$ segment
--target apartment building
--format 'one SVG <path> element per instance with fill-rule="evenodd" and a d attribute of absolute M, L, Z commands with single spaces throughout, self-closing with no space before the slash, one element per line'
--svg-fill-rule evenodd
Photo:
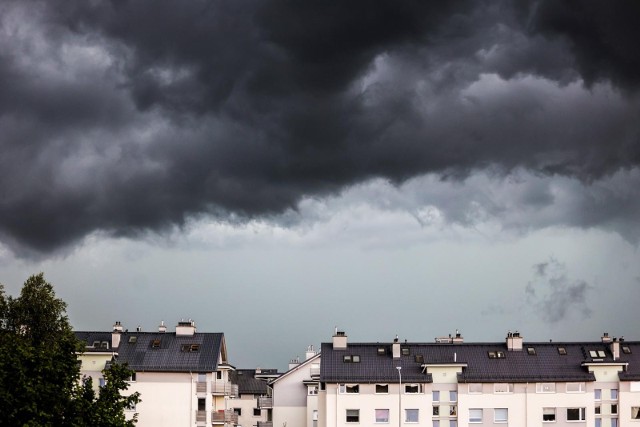
<path fill-rule="evenodd" d="M 134 408 L 128 409 L 126 414 L 129 418 L 138 413 L 138 427 L 201 426 L 232 426 L 238 424 L 238 417 L 228 403 L 238 396 L 238 386 L 229 381 L 234 368 L 228 361 L 224 333 L 197 333 L 195 322 L 181 320 L 177 325 L 174 332 L 169 332 L 163 321 L 156 331 L 147 332 L 138 327 L 131 333 L 117 321 L 108 337 L 102 334 L 98 340 L 96 333 L 76 332 L 77 336 L 93 347 L 99 342 L 100 351 L 110 349 L 109 362 L 104 359 L 94 360 L 99 352 L 91 350 L 80 356 L 82 363 L 81 373 L 98 377 L 99 383 L 101 376 L 97 370 L 102 363 L 126 363 L 133 371 L 128 392 L 140 392 L 142 401 Z"/>
<path fill-rule="evenodd" d="M 279 427 L 318 427 L 319 412 L 318 403 L 318 396 L 320 385 L 321 355 L 314 350 L 313 346 L 309 346 L 305 354 L 305 360 L 301 362 L 298 357 L 290 361 L 288 370 L 276 379 L 271 381 L 273 400 L 273 425 Z"/>
<path fill-rule="evenodd" d="M 85 343 L 84 352 L 78 355 L 81 365 L 81 372 L 83 376 L 91 377 L 94 390 L 97 391 L 100 386 L 104 385 L 104 378 L 102 372 L 108 364 L 112 361 L 117 350 L 112 347 L 111 332 L 92 331 L 75 332 L 76 338 Z"/>
<path fill-rule="evenodd" d="M 437 339 L 435 343 L 416 343 L 402 342 L 397 338 L 389 343 L 349 343 L 345 332 L 336 332 L 331 343 L 322 343 L 318 401 L 318 425 L 324 427 L 363 425 L 410 425 L 436 427 L 479 426 L 581 426 L 611 427 L 640 425 L 640 343 L 611 338 L 606 334 L 595 342 L 553 342 L 525 343 L 520 333 L 508 333 L 504 342 L 490 343 L 465 343 L 460 334 Z M 279 409 L 276 404 L 275 418 Z"/>
<path fill-rule="evenodd" d="M 280 375 L 276 369 L 258 369 L 240 369 L 230 372 L 231 383 L 238 385 L 238 397 L 229 401 L 230 406 L 238 417 L 237 422 L 238 427 L 273 427 L 272 411 L 273 405 L 273 400 L 268 382 L 275 379 Z"/>

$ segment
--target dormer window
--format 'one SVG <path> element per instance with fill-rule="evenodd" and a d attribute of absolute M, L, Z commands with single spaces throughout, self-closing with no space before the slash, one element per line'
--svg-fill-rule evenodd
<path fill-rule="evenodd" d="M 358 394 L 359 392 L 359 385 L 357 384 L 339 384 L 339 393 L 342 394 Z"/>
<path fill-rule="evenodd" d="M 161 340 L 159 339 L 154 339 L 151 343 L 151 348 L 158 349 L 156 348 L 160 348 L 161 342 Z"/>

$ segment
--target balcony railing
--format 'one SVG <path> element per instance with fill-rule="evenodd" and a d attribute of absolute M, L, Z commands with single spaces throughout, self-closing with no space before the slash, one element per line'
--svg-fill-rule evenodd
<path fill-rule="evenodd" d="M 316 377 L 320 376 L 320 368 L 318 367 L 311 367 L 310 370 L 310 376 L 312 377 Z"/>
<path fill-rule="evenodd" d="M 211 391 L 213 394 L 220 395 L 230 396 L 234 397 L 238 397 L 238 386 L 229 382 L 220 380 L 212 381 L 212 386 Z"/>
<path fill-rule="evenodd" d="M 237 424 L 238 420 L 238 415 L 232 410 L 227 410 L 225 411 L 216 411 L 212 412 L 212 423 L 221 424 Z"/>
<path fill-rule="evenodd" d="M 199 422 L 205 422 L 206 420 L 206 411 L 204 410 L 196 410 L 196 421 Z"/>
<path fill-rule="evenodd" d="M 273 398 L 271 397 L 258 397 L 258 401 L 257 401 L 259 409 L 260 408 L 272 408 L 273 406 Z"/>
<path fill-rule="evenodd" d="M 197 382 L 196 385 L 196 392 L 199 393 L 206 393 L 207 387 L 207 382 Z"/>
<path fill-rule="evenodd" d="M 273 422 L 271 421 L 258 421 L 257 423 L 257 427 L 273 427 Z"/>

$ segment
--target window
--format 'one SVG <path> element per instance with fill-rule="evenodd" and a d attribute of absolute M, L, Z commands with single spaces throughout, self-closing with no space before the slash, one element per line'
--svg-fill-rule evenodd
<path fill-rule="evenodd" d="M 135 344 L 137 341 L 137 337 L 135 336 L 130 336 L 128 340 L 128 343 L 133 344 Z"/>
<path fill-rule="evenodd" d="M 360 363 L 360 356 L 358 355 L 352 355 L 352 362 L 355 363 Z"/>
<path fill-rule="evenodd" d="M 440 427 L 440 421 L 438 420 L 433 420 L 432 427 Z"/>
<path fill-rule="evenodd" d="M 343 362 L 346 363 L 360 363 L 360 356 L 358 355 L 344 355 L 343 358 Z"/>
<path fill-rule="evenodd" d="M 405 387 L 405 393 L 408 394 L 413 394 L 422 393 L 422 385 L 420 384 L 406 384 Z"/>
<path fill-rule="evenodd" d="M 416 363 L 420 363 L 420 364 L 424 363 L 424 356 L 422 355 L 415 355 L 415 361 Z"/>
<path fill-rule="evenodd" d="M 449 427 L 457 427 L 458 423 L 457 425 L 457 420 L 450 420 L 449 423 Z"/>
<path fill-rule="evenodd" d="M 433 408 L 432 412 L 433 416 L 439 416 L 439 407 L 440 406 L 437 405 L 433 406 Z"/>
<path fill-rule="evenodd" d="M 233 408 L 234 413 L 239 416 L 243 415 L 242 414 L 242 408 Z"/>
<path fill-rule="evenodd" d="M 151 343 L 151 348 L 157 349 L 155 348 L 160 348 L 161 342 L 161 340 L 159 339 L 154 339 Z"/>
<path fill-rule="evenodd" d="M 359 410 L 357 409 L 347 409 L 346 412 L 346 422 L 349 423 L 358 423 L 359 421 Z"/>
<path fill-rule="evenodd" d="M 497 355 L 495 351 L 489 351 L 488 353 L 488 357 L 491 359 L 493 359 L 497 358 Z"/>
<path fill-rule="evenodd" d="M 127 381 L 134 382 L 136 382 L 137 378 L 136 372 L 132 372 L 131 376 L 127 379 Z"/>
<path fill-rule="evenodd" d="M 536 386 L 536 392 L 539 393 L 555 393 L 556 389 L 556 387 L 555 383 L 537 383 Z"/>
<path fill-rule="evenodd" d="M 631 350 L 629 346 L 622 346 L 622 350 L 624 354 L 631 354 Z"/>
<path fill-rule="evenodd" d="M 634 406 L 636 407 L 631 407 L 631 418 L 634 419 L 640 420 L 640 406 Z"/>
<path fill-rule="evenodd" d="M 586 409 L 584 408 L 567 408 L 567 421 L 585 421 L 586 417 L 585 412 L 586 414 Z"/>
<path fill-rule="evenodd" d="M 419 410 L 417 409 L 406 409 L 405 412 L 405 422 L 408 423 L 418 423 L 419 421 Z"/>
<path fill-rule="evenodd" d="M 308 395 L 317 395 L 318 393 L 318 386 L 316 385 L 309 385 L 308 388 Z"/>
<path fill-rule="evenodd" d="M 555 422 L 556 420 L 556 408 L 543 408 L 543 419 L 542 417 L 543 422 Z"/>
<path fill-rule="evenodd" d="M 590 350 L 589 353 L 590 357 L 592 358 L 596 358 L 598 357 L 597 353 L 598 352 L 594 350 Z"/>
<path fill-rule="evenodd" d="M 378 423 L 388 423 L 389 421 L 389 409 L 375 409 L 375 422 Z"/>
<path fill-rule="evenodd" d="M 136 411 L 136 405 L 135 403 L 131 403 L 127 405 L 125 409 L 128 411 Z"/>
<path fill-rule="evenodd" d="M 388 394 L 389 390 L 389 388 L 388 384 L 376 384 L 375 393 L 380 394 Z"/>
<path fill-rule="evenodd" d="M 408 356 L 410 355 L 410 351 L 409 347 L 402 347 L 401 350 L 401 354 L 404 356 Z"/>
<path fill-rule="evenodd" d="M 506 408 L 498 408 L 494 409 L 494 422 L 497 423 L 507 423 L 508 421 L 508 409 Z"/>
<path fill-rule="evenodd" d="M 219 380 L 223 379 L 223 372 L 221 371 L 216 371 L 216 379 L 220 379 Z"/>
<path fill-rule="evenodd" d="M 617 400 L 618 398 L 618 389 L 611 389 L 611 394 L 610 392 L 611 398 L 611 400 Z"/>
<path fill-rule="evenodd" d="M 569 393 L 583 393 L 585 390 L 585 383 L 583 382 L 577 382 L 575 383 L 567 383 L 566 386 L 566 392 Z"/>
<path fill-rule="evenodd" d="M 616 418 L 611 418 L 610 423 L 611 427 L 618 427 L 618 419 Z"/>
<path fill-rule="evenodd" d="M 451 407 L 450 405 L 449 415 L 452 416 L 457 416 L 457 406 L 453 405 Z"/>
<path fill-rule="evenodd" d="M 253 416 L 257 417 L 261 416 L 261 409 L 259 408 L 253 408 Z"/>
<path fill-rule="evenodd" d="M 599 350 L 597 351 L 598 357 L 602 358 L 606 357 L 606 353 L 602 350 Z"/>
<path fill-rule="evenodd" d="M 468 392 L 471 394 L 473 394 L 482 393 L 483 389 L 483 385 L 480 383 L 471 383 L 470 385 L 469 383 L 469 388 Z"/>
<path fill-rule="evenodd" d="M 618 414 L 618 405 L 616 404 L 612 404 L 611 407 L 611 414 L 615 415 Z"/>
<path fill-rule="evenodd" d="M 449 394 L 449 401 L 452 402 L 457 402 L 457 391 L 450 391 Z"/>
<path fill-rule="evenodd" d="M 494 393 L 513 393 L 513 383 L 495 383 L 494 386 Z"/>
<path fill-rule="evenodd" d="M 433 391 L 432 394 L 432 400 L 435 402 L 439 402 L 440 400 L 440 392 L 438 391 Z"/>
<path fill-rule="evenodd" d="M 359 392 L 359 385 L 357 384 L 339 384 L 339 393 L 342 394 L 358 394 Z"/>
<path fill-rule="evenodd" d="M 483 410 L 479 408 L 471 408 L 473 409 L 469 409 L 469 422 L 472 423 L 482 423 L 483 419 Z"/>
<path fill-rule="evenodd" d="M 596 405 L 594 408 L 594 413 L 597 414 L 601 414 L 601 407 L 600 405 Z"/>
<path fill-rule="evenodd" d="M 567 352 L 565 347 L 558 347 L 558 353 L 561 355 L 567 355 Z"/>
<path fill-rule="evenodd" d="M 595 418 L 595 422 L 594 427 L 601 427 L 601 420 L 602 422 L 601 418 Z"/>
<path fill-rule="evenodd" d="M 377 350 L 377 354 L 380 355 L 385 355 L 386 353 L 386 349 L 383 347 L 378 347 Z"/>
<path fill-rule="evenodd" d="M 530 355 L 536 355 L 536 351 L 534 347 L 528 347 L 527 349 L 527 353 Z"/>
<path fill-rule="evenodd" d="M 104 377 L 100 377 L 99 380 L 99 387 L 104 387 L 106 383 Z"/>
<path fill-rule="evenodd" d="M 343 362 L 346 363 L 350 363 L 352 362 L 351 355 L 344 355 L 343 358 Z"/>
<path fill-rule="evenodd" d="M 502 351 L 497 351 L 496 354 L 497 358 L 505 358 L 505 353 Z"/>
<path fill-rule="evenodd" d="M 601 389 L 594 389 L 594 399 L 597 400 L 601 400 Z"/>

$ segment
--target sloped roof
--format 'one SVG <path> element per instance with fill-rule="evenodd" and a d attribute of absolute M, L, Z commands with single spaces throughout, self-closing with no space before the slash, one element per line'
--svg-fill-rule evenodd
<path fill-rule="evenodd" d="M 139 371 L 168 372 L 211 372 L 217 370 L 217 364 L 224 338 L 224 333 L 198 333 L 188 336 L 178 336 L 174 333 L 150 332 L 126 332 L 121 335 L 120 345 L 118 349 L 118 363 L 127 363 L 132 370 Z M 191 345 L 198 345 L 197 351 L 191 351 Z M 159 345 L 156 349 L 152 344 L 159 339 Z"/>
<path fill-rule="evenodd" d="M 255 369 L 238 369 L 235 371 L 230 372 L 230 376 L 231 382 L 238 385 L 238 390 L 240 395 L 245 394 L 266 395 L 268 389 L 266 380 L 255 379 Z"/>
<path fill-rule="evenodd" d="M 113 352 L 117 350 L 111 347 L 111 332 L 95 331 L 76 331 L 74 333 L 77 339 L 85 343 L 85 347 L 84 351 L 88 353 L 99 352 Z M 95 347 L 92 345 L 96 342 L 107 343 L 106 349 L 104 346 Z"/>
<path fill-rule="evenodd" d="M 533 382 L 556 381 L 595 381 L 595 376 L 589 372 L 588 364 L 596 364 L 629 363 L 628 371 L 620 373 L 621 380 L 640 380 L 640 343 L 621 342 L 621 346 L 628 346 L 631 350 L 631 354 L 620 353 L 620 358 L 614 361 L 609 345 L 599 342 L 558 342 L 524 343 L 522 351 L 508 351 L 506 343 L 467 343 L 451 344 L 429 343 L 402 343 L 401 347 L 408 349 L 408 355 L 404 355 L 397 359 L 392 359 L 391 344 L 371 343 L 349 343 L 346 349 L 333 349 L 332 343 L 322 343 L 322 359 L 320 380 L 324 382 L 398 382 L 399 378 L 396 367 L 401 366 L 402 382 L 431 383 L 432 378 L 427 369 L 425 374 L 424 365 L 454 364 L 461 365 L 462 371 L 458 376 L 458 382 Z M 361 358 L 359 363 L 344 362 L 344 355 L 357 355 Z M 592 357 L 590 351 L 599 352 L 597 357 Z M 384 348 L 383 354 L 379 354 L 378 348 Z M 529 347 L 534 349 L 530 355 Z M 560 346 L 564 349 L 561 355 Z"/>

